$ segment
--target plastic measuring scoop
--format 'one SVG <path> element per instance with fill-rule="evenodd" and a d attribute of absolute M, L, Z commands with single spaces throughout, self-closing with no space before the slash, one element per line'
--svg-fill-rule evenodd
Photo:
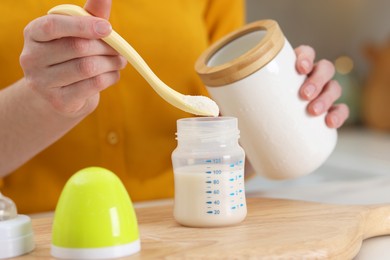
<path fill-rule="evenodd" d="M 203 96 L 198 96 L 184 95 L 174 90 L 168 86 L 157 77 L 142 58 L 132 47 L 129 43 L 113 30 L 112 31 L 109 36 L 102 39 L 103 40 L 128 60 L 132 65 L 144 78 L 163 99 L 172 105 L 182 110 L 196 115 L 209 116 L 218 116 L 219 112 L 218 106 L 214 101 L 207 97 Z M 75 16 L 92 16 L 88 12 L 81 7 L 69 4 L 65 4 L 63 5 L 59 5 L 53 8 L 48 11 L 49 14 L 59 14 Z"/>

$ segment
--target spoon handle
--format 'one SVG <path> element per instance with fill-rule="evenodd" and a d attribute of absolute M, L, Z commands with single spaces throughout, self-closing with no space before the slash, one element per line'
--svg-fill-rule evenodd
<path fill-rule="evenodd" d="M 142 76 L 153 88 L 155 91 L 161 95 L 162 87 L 164 92 L 170 92 L 176 95 L 183 95 L 169 87 L 157 77 L 143 59 L 133 47 L 116 32 L 113 30 L 109 36 L 102 39 L 123 56 L 128 60 L 131 64 Z M 160 87 L 156 87 L 157 84 Z"/>
<path fill-rule="evenodd" d="M 113 30 L 112 31 L 109 36 L 102 39 L 103 40 L 128 60 L 131 64 L 143 77 L 158 94 L 166 101 L 172 105 L 182 110 L 196 115 L 213 116 L 218 116 L 219 112 L 218 105 L 212 100 L 207 97 L 201 96 L 196 96 L 184 95 L 172 89 L 157 77 L 141 57 L 132 47 L 129 43 Z M 64 4 L 66 5 L 59 5 L 49 10 L 48 14 L 58 14 L 74 16 L 92 16 L 86 10 L 76 5 Z"/>
<path fill-rule="evenodd" d="M 166 92 L 171 92 L 171 95 L 176 98 L 176 96 L 180 97 L 182 94 L 174 90 L 169 87 L 157 77 L 146 63 L 133 47 L 122 37 L 116 32 L 113 29 L 112 32 L 106 37 L 102 39 L 119 53 L 127 59 L 131 64 L 142 76 L 153 88 L 157 93 L 165 99 L 167 99 Z M 64 5 L 59 5 L 49 10 L 48 14 L 61 14 L 75 16 L 93 16 L 81 7 L 76 5 L 66 4 L 62 4 Z M 173 100 L 168 100 L 166 101 L 170 102 Z"/>

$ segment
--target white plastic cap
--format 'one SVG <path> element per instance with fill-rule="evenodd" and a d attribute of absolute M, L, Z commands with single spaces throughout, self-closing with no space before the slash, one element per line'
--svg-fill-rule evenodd
<path fill-rule="evenodd" d="M 31 220 L 28 216 L 22 215 L 17 215 L 16 207 L 12 200 L 4 196 L 0 192 L 0 259 L 9 258 L 25 254 L 33 250 L 34 248 L 33 233 L 32 229 Z"/>

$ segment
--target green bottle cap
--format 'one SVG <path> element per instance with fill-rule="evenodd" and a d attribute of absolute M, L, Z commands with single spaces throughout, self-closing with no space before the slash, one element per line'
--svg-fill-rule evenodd
<path fill-rule="evenodd" d="M 81 170 L 74 174 L 67 182 L 62 192 L 56 208 L 55 213 L 52 231 L 52 255 L 61 258 L 97 258 L 120 257 L 138 252 L 140 248 L 138 227 L 136 217 L 131 200 L 125 188 L 119 178 L 113 173 L 106 169 L 98 167 L 90 167 Z"/>

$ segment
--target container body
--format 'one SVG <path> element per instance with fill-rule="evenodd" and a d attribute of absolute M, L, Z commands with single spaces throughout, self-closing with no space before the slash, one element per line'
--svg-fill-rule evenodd
<path fill-rule="evenodd" d="M 212 78 L 206 72 L 203 76 L 209 93 L 219 106 L 222 114 L 238 118 L 241 135 L 240 143 L 245 150 L 248 159 L 256 172 L 268 178 L 275 179 L 285 179 L 298 177 L 310 173 L 320 166 L 329 156 L 335 147 L 337 139 L 337 131 L 326 126 L 325 115 L 317 116 L 312 116 L 307 113 L 308 102 L 299 98 L 299 90 L 305 80 L 305 76 L 298 74 L 296 70 L 296 54 L 286 38 L 277 53 L 270 47 L 273 54 L 267 56 L 268 51 L 263 51 L 262 57 L 268 56 L 269 60 L 251 74 L 240 77 L 240 75 L 236 70 L 232 70 L 235 77 L 232 81 L 229 75 L 221 76 L 223 71 L 233 68 L 239 69 L 236 61 L 251 62 L 251 52 L 258 47 L 258 44 L 269 39 L 268 32 L 261 30 L 252 30 L 248 33 L 238 32 L 231 37 L 231 41 L 224 39 L 224 46 L 219 46 L 217 51 L 213 50 L 208 59 L 207 64 L 210 68 L 222 68 L 218 71 L 219 82 L 229 82 L 221 85 L 207 85 L 207 79 Z"/>
<path fill-rule="evenodd" d="M 238 143 L 237 118 L 219 117 L 221 118 L 191 118 L 178 120 L 178 130 L 177 135 L 178 145 L 172 154 L 172 160 L 174 171 L 175 190 L 174 211 L 174 217 L 178 223 L 186 226 L 199 227 L 211 227 L 231 225 L 241 222 L 245 217 L 247 212 L 245 199 L 244 178 L 244 171 L 245 153 Z"/>

